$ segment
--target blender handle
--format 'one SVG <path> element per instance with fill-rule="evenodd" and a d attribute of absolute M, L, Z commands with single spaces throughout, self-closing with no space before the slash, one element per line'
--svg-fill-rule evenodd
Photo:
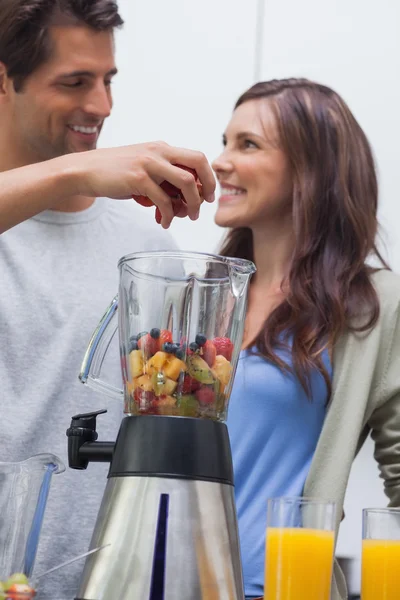
<path fill-rule="evenodd" d="M 122 400 L 124 394 L 123 390 L 103 381 L 99 378 L 104 359 L 109 346 L 118 328 L 117 309 L 118 311 L 118 295 L 116 295 L 110 304 L 93 334 L 90 341 L 84 357 L 79 376 L 80 381 L 93 389 L 97 390 L 108 396 Z"/>

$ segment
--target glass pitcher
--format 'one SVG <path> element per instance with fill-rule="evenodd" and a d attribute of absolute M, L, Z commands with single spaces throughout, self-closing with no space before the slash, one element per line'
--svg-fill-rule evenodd
<path fill-rule="evenodd" d="M 65 469 L 64 465 L 56 456 L 49 454 L 38 454 L 24 461 L 12 463 L 0 462 L 0 580 L 5 581 L 12 575 L 16 573 L 23 573 L 30 579 L 35 561 L 42 524 L 48 495 L 53 474 L 62 473 Z"/>
<path fill-rule="evenodd" d="M 242 342 L 250 277 L 255 271 L 255 265 L 247 260 L 197 253 L 175 252 L 145 252 L 132 254 L 121 258 L 118 264 L 120 275 L 119 294 L 114 298 L 93 335 L 83 361 L 80 377 L 82 382 L 108 395 L 124 400 L 124 412 L 129 415 L 166 415 L 207 418 L 225 421 L 231 389 Z M 124 389 L 119 389 L 100 379 L 101 369 L 106 352 L 118 328 L 122 376 Z"/>

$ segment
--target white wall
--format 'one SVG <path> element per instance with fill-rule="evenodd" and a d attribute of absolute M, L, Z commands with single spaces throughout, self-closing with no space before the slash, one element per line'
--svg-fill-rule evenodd
<path fill-rule="evenodd" d="M 333 87 L 345 98 L 366 132 L 373 146 L 378 163 L 381 189 L 380 219 L 385 229 L 390 261 L 396 270 L 400 270 L 400 205 L 398 188 L 400 120 L 400 0 L 329 0 L 264 0 L 221 0 L 204 0 L 200 3 L 181 0 L 120 0 L 121 11 L 126 21 L 125 29 L 117 36 L 117 56 L 120 73 L 114 85 L 115 108 L 102 137 L 102 146 L 162 139 L 172 144 L 201 149 L 211 160 L 220 152 L 222 132 L 229 118 L 233 104 L 239 94 L 257 79 L 293 76 L 309 77 Z M 372 445 L 369 440 L 354 464 L 345 505 L 346 517 L 342 527 L 337 551 L 344 555 L 358 557 L 361 531 L 360 511 L 363 506 L 386 504 L 372 455 Z M 202 251 L 215 249 L 223 232 L 213 224 L 214 206 L 205 206 L 201 220 L 195 223 L 179 219 L 171 228 L 181 248 Z M 260 13 L 263 8 L 262 46 L 257 46 L 257 17 Z"/>
<path fill-rule="evenodd" d="M 230 116 L 235 99 L 253 82 L 254 62 L 254 45 L 256 22 L 256 0 L 204 0 L 199 4 L 185 0 L 120 0 L 121 13 L 127 24 L 117 37 L 117 59 L 120 72 L 113 86 L 115 101 L 113 114 L 104 129 L 101 140 L 102 146 L 163 139 L 170 144 L 203 150 L 210 160 L 218 155 L 221 149 L 222 133 Z M 182 248 L 199 251 L 215 250 L 223 232 L 212 222 L 216 206 L 204 205 L 202 219 L 194 223 L 187 220 L 174 220 L 171 230 Z"/>

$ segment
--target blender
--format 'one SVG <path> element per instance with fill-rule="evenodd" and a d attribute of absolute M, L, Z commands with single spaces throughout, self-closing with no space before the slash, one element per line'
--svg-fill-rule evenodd
<path fill-rule="evenodd" d="M 49 454 L 39 454 L 19 462 L 0 462 L 0 598 L 19 598 L 18 592 L 30 588 L 25 583 L 32 577 L 47 500 L 53 475 L 61 473 L 66 469 L 63 464 L 56 456 Z M 33 597 L 31 593 L 27 592 L 21 596 L 27 599 Z"/>
<path fill-rule="evenodd" d="M 106 548 L 86 558 L 77 600 L 178 600 L 243 600 L 244 596 L 233 482 L 232 461 L 226 419 L 229 399 L 243 335 L 249 281 L 256 268 L 250 261 L 205 254 L 177 252 L 148 252 L 129 255 L 119 261 L 120 280 L 119 291 L 94 332 L 85 356 L 80 377 L 83 383 L 124 402 L 124 415 L 116 441 L 97 441 L 96 420 L 102 411 L 74 416 L 67 432 L 70 468 L 86 469 L 91 461 L 110 462 L 108 479 L 90 546 Z M 116 388 L 100 378 L 105 355 L 118 329 L 123 389 Z"/>

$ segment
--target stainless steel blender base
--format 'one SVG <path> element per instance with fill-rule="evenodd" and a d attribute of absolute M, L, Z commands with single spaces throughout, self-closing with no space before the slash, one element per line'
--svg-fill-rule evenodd
<path fill-rule="evenodd" d="M 107 548 L 87 558 L 85 565 L 77 600 L 244 600 L 233 486 L 214 482 L 156 477 L 125 476 L 121 477 L 112 477 L 108 481 L 92 539 L 90 548 L 111 544 Z"/>

